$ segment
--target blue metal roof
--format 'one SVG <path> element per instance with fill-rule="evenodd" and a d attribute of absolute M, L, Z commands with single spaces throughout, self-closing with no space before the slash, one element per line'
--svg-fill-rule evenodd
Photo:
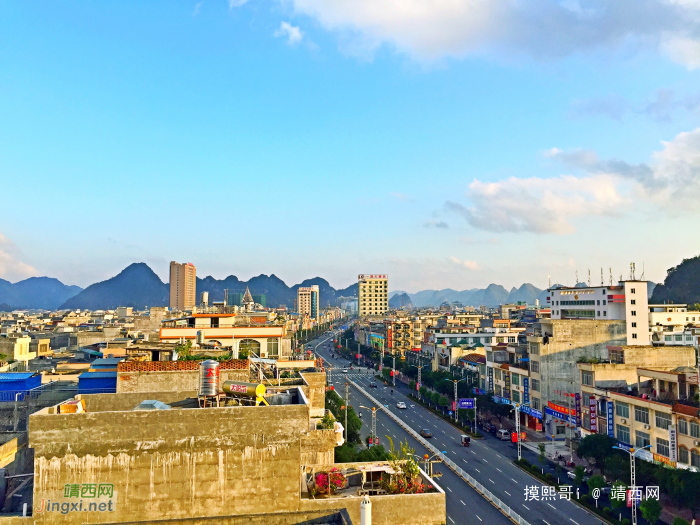
<path fill-rule="evenodd" d="M 35 375 L 35 372 L 13 372 L 15 373 L 9 372 L 11 373 L 0 373 L 0 381 L 16 381 L 25 380 Z"/>
<path fill-rule="evenodd" d="M 125 361 L 125 358 L 121 357 L 122 358 L 101 358 L 97 359 L 91 363 L 93 366 L 98 365 L 112 365 L 116 366 L 119 362 Z"/>
<path fill-rule="evenodd" d="M 80 380 L 81 379 L 90 379 L 117 378 L 117 372 L 115 371 L 113 372 L 84 372 L 78 376 Z"/>

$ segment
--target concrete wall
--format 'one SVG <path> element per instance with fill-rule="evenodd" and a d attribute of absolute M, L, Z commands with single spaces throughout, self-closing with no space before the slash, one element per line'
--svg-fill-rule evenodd
<path fill-rule="evenodd" d="M 117 393 L 150 392 L 165 392 L 194 391 L 198 389 L 199 370 L 178 370 L 174 371 L 141 371 L 117 372 Z M 244 381 L 249 381 L 249 370 L 220 370 L 220 379 L 222 383 L 227 380 Z"/>
<path fill-rule="evenodd" d="M 158 411 L 154 412 L 88 412 L 77 414 L 48 414 L 46 409 L 30 416 L 29 443 L 35 452 L 34 506 L 36 523 L 96 523 L 161 520 L 305 510 L 300 508 L 300 490 L 301 438 L 309 429 L 308 407 L 303 404 L 265 407 L 241 407 Z M 56 512 L 38 513 L 42 500 L 71 501 L 63 497 L 65 484 L 114 483 L 114 512 L 83 512 L 78 516 Z"/>
<path fill-rule="evenodd" d="M 325 396 L 326 376 L 326 372 L 304 372 L 300 374 L 305 383 L 302 389 L 308 400 L 311 408 L 311 417 L 323 417 L 325 413 Z"/>

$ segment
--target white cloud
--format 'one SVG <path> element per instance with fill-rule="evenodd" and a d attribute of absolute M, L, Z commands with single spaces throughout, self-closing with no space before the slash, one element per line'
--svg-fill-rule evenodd
<path fill-rule="evenodd" d="M 205 1 L 201 1 L 196 3 L 192 13 L 192 16 L 196 16 L 200 14 L 202 6 L 203 6 L 204 2 Z"/>
<path fill-rule="evenodd" d="M 463 260 L 463 261 L 451 255 L 450 259 L 453 263 L 466 267 L 466 268 L 471 270 L 478 271 L 480 268 L 477 262 L 469 260 Z"/>
<path fill-rule="evenodd" d="M 229 8 L 232 9 L 236 7 L 239 7 L 247 3 L 250 0 L 228 0 Z"/>
<path fill-rule="evenodd" d="M 287 22 L 281 22 L 279 29 L 274 33 L 274 37 L 287 37 L 287 45 L 295 45 L 302 41 L 304 34 L 302 30 L 299 27 L 293 26 Z"/>
<path fill-rule="evenodd" d="M 441 221 L 433 219 L 429 220 L 424 223 L 424 227 L 429 228 L 447 229 L 449 228 L 449 224 L 444 221 Z"/>
<path fill-rule="evenodd" d="M 431 61 L 445 57 L 462 57 L 475 53 L 483 55 L 506 50 L 510 57 L 515 53 L 543 58 L 565 56 L 583 51 L 661 45 L 671 58 L 689 67 L 695 67 L 700 55 L 696 45 L 700 24 L 696 0 L 562 0 L 558 2 L 552 0 L 401 0 L 277 0 L 281 5 L 291 5 L 296 14 L 314 18 L 327 30 L 338 34 L 341 47 L 348 52 L 365 57 L 385 43 L 422 61 Z M 247 0 L 228 0 L 231 6 L 244 4 Z"/>
<path fill-rule="evenodd" d="M 395 199 L 404 202 L 411 202 L 412 200 L 407 194 L 399 192 L 390 192 L 390 196 L 391 196 Z"/>
<path fill-rule="evenodd" d="M 662 141 L 662 150 L 652 153 L 652 163 L 633 165 L 617 160 L 601 161 L 594 151 L 580 149 L 567 152 L 556 148 L 546 151 L 544 156 L 561 162 L 568 167 L 582 171 L 583 175 L 565 175 L 549 178 L 512 178 L 494 182 L 473 181 L 469 186 L 467 196 L 471 204 L 467 206 L 453 201 L 446 202 L 446 208 L 464 217 L 469 224 L 483 230 L 499 232 L 521 232 L 567 234 L 576 231 L 570 220 L 579 217 L 622 215 L 628 211 L 632 203 L 637 204 L 637 209 L 646 209 L 674 214 L 699 212 L 700 208 L 697 204 L 700 199 L 700 128 L 693 131 L 681 133 L 670 141 Z"/>
<path fill-rule="evenodd" d="M 39 273 L 34 267 L 19 260 L 19 252 L 15 244 L 0 233 L 0 277 L 11 281 L 15 281 L 38 275 Z"/>

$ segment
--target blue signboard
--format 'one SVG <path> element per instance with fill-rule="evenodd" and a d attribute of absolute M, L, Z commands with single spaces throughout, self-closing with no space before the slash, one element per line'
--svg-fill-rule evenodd
<path fill-rule="evenodd" d="M 532 409 L 531 407 L 527 406 L 521 406 L 520 409 L 521 412 L 526 414 L 537 419 L 542 420 L 542 412 L 538 410 Z"/>
<path fill-rule="evenodd" d="M 523 402 L 527 404 L 530 402 L 529 389 L 529 378 L 524 376 L 523 381 L 523 387 L 524 391 L 523 398 Z"/>
<path fill-rule="evenodd" d="M 474 407 L 475 399 L 471 398 L 460 398 L 459 401 L 459 408 L 462 409 L 474 409 Z"/>
<path fill-rule="evenodd" d="M 480 395 L 485 395 L 486 393 L 485 391 L 479 388 L 475 387 L 472 388 L 472 389 L 475 394 Z"/>
<path fill-rule="evenodd" d="M 562 420 L 567 421 L 570 423 L 575 424 L 575 417 L 569 416 L 563 413 L 554 410 L 549 407 L 545 407 L 545 413 L 558 419 Z"/>
<path fill-rule="evenodd" d="M 580 393 L 576 393 L 575 396 L 575 408 L 576 424 L 577 428 L 582 426 L 581 410 L 581 397 Z"/>
<path fill-rule="evenodd" d="M 608 436 L 614 437 L 614 405 L 612 401 L 608 399 L 607 404 L 607 426 Z"/>

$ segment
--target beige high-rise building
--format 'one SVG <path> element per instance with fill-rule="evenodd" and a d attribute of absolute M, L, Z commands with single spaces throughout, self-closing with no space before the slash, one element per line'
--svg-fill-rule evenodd
<path fill-rule="evenodd" d="M 300 287 L 298 290 L 298 295 L 297 299 L 298 311 L 301 316 L 308 316 L 309 318 L 318 319 L 320 314 L 319 309 L 319 285 L 313 285 L 309 287 Z"/>
<path fill-rule="evenodd" d="M 360 317 L 375 316 L 381 316 L 386 314 L 388 310 L 388 276 L 381 274 L 362 274 L 358 276 L 358 311 Z"/>
<path fill-rule="evenodd" d="M 191 263 L 180 264 L 171 260 L 170 267 L 170 308 L 181 310 L 190 309 L 196 305 L 196 267 Z"/>

